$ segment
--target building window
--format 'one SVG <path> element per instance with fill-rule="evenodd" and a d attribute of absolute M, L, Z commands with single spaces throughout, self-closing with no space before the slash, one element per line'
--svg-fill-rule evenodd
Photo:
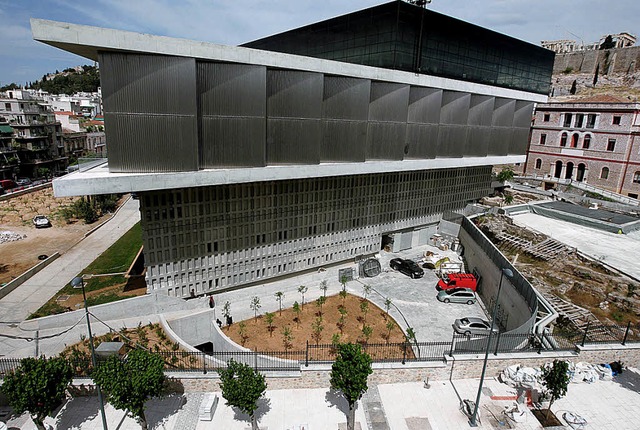
<path fill-rule="evenodd" d="M 7 111 L 11 111 L 11 104 L 9 103 L 5 103 L 5 110 Z"/>
<path fill-rule="evenodd" d="M 578 144 L 579 137 L 578 133 L 574 133 L 572 136 L 571 145 L 572 148 L 576 148 Z"/>
<path fill-rule="evenodd" d="M 636 171 L 633 176 L 633 182 L 636 183 L 640 183 L 640 171 Z"/>
<path fill-rule="evenodd" d="M 608 179 L 609 172 L 609 168 L 607 167 L 603 167 L 601 171 L 600 179 Z"/>
<path fill-rule="evenodd" d="M 538 158 L 537 160 L 536 158 L 535 165 L 535 169 L 540 169 L 542 164 L 542 160 Z"/>
<path fill-rule="evenodd" d="M 560 145 L 562 147 L 566 146 L 567 142 L 567 138 L 568 136 L 566 132 L 563 132 L 561 136 Z"/>
<path fill-rule="evenodd" d="M 545 145 L 546 141 L 546 139 L 547 135 L 545 134 L 541 134 L 540 137 L 540 145 Z"/>
<path fill-rule="evenodd" d="M 572 114 L 570 113 L 566 113 L 564 116 L 564 121 L 563 126 L 565 127 L 569 127 L 571 126 L 572 118 Z"/>
<path fill-rule="evenodd" d="M 587 123 L 586 127 L 589 128 L 595 128 L 595 124 L 597 115 L 595 114 L 589 114 L 587 117 Z"/>
<path fill-rule="evenodd" d="M 608 142 L 607 147 L 607 151 L 613 151 L 615 150 L 615 146 L 616 140 L 614 139 L 609 139 Z"/>
<path fill-rule="evenodd" d="M 621 116 L 613 116 L 612 124 L 615 125 L 620 125 L 621 120 Z"/>
<path fill-rule="evenodd" d="M 590 145 L 591 136 L 588 134 L 584 136 L 583 145 L 583 149 L 587 149 L 591 146 Z"/>
<path fill-rule="evenodd" d="M 550 120 L 550 115 L 549 113 L 545 113 L 543 116 L 543 121 L 545 122 L 549 122 Z"/>
<path fill-rule="evenodd" d="M 575 125 L 576 128 L 581 128 L 583 127 L 584 119 L 584 114 L 576 114 Z"/>

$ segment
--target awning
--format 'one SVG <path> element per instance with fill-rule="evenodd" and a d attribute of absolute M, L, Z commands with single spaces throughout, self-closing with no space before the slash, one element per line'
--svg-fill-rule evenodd
<path fill-rule="evenodd" d="M 5 125 L 0 125 L 0 133 L 13 133 L 13 131 L 14 131 L 12 127 Z"/>

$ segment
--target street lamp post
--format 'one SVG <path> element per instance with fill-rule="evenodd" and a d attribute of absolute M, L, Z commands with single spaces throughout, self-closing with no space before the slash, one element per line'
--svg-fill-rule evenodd
<path fill-rule="evenodd" d="M 91 330 L 89 314 L 86 297 L 83 278 L 82 276 L 77 276 L 72 279 L 71 284 L 72 288 L 80 288 L 82 289 L 84 304 L 88 332 L 89 338 L 91 355 L 93 368 L 95 369 L 97 365 L 94 346 L 93 342 L 93 338 Z M 97 392 L 99 401 L 103 427 L 104 430 L 108 430 L 105 413 L 103 400 L 101 391 L 100 386 L 96 383 Z"/>
<path fill-rule="evenodd" d="M 501 269 L 501 274 L 498 291 L 497 293 L 492 315 L 491 323 L 485 354 L 481 376 L 474 409 L 472 416 L 469 421 L 469 425 L 472 427 L 477 427 L 477 416 L 480 398 L 484 380 L 488 359 L 489 352 L 491 347 L 491 341 L 495 324 L 499 298 L 500 296 L 502 286 L 502 282 L 505 275 L 509 278 L 513 278 L 513 272 L 507 268 Z"/>

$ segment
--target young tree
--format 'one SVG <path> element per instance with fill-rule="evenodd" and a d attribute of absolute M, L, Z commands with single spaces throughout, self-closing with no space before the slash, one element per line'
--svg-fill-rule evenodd
<path fill-rule="evenodd" d="M 276 301 L 278 301 L 279 305 L 279 313 L 281 316 L 282 308 L 282 304 L 284 297 L 285 296 L 283 292 L 279 291 L 275 293 Z"/>
<path fill-rule="evenodd" d="M 324 296 L 322 296 L 318 298 L 315 303 L 319 310 L 318 313 L 319 317 L 322 317 L 323 313 L 323 305 L 324 305 L 326 301 L 326 297 Z"/>
<path fill-rule="evenodd" d="M 305 299 L 304 301 L 305 294 L 308 290 L 308 287 L 302 285 L 298 287 L 298 291 L 301 295 L 302 299 L 301 304 L 303 310 L 304 308 Z"/>
<path fill-rule="evenodd" d="M 368 343 L 369 339 L 371 336 L 373 332 L 373 330 L 371 326 L 366 325 L 362 327 L 362 332 L 365 344 Z"/>
<path fill-rule="evenodd" d="M 372 367 L 372 358 L 362 350 L 360 345 L 351 343 L 338 345 L 338 354 L 332 367 L 330 383 L 332 388 L 340 391 L 348 402 L 349 410 L 347 417 L 347 430 L 354 430 L 355 424 L 355 413 L 358 401 L 367 390 L 367 380 L 369 375 L 373 372 Z"/>
<path fill-rule="evenodd" d="M 392 305 L 392 302 L 390 298 L 386 298 L 384 303 L 385 313 L 385 317 L 384 315 L 385 321 L 389 316 L 389 311 Z"/>
<path fill-rule="evenodd" d="M 272 334 L 274 329 L 274 325 L 273 325 L 275 314 L 270 312 L 266 312 L 265 315 L 265 320 L 267 324 L 268 330 L 270 334 L 270 337 L 272 337 Z"/>
<path fill-rule="evenodd" d="M 230 315 L 231 317 L 230 310 L 230 302 L 228 301 L 226 301 L 222 308 L 222 312 L 224 317 L 226 321 L 229 321 Z M 227 331 L 229 328 L 229 324 L 227 327 Z"/>
<path fill-rule="evenodd" d="M 347 296 L 347 294 L 346 290 L 342 290 L 341 292 L 340 290 L 339 296 L 341 297 L 342 301 L 342 307 L 344 307 L 345 300 Z"/>
<path fill-rule="evenodd" d="M 287 327 L 284 327 L 281 334 L 282 334 L 283 338 L 283 345 L 286 351 L 292 347 L 292 342 L 294 338 L 292 334 L 291 330 L 289 326 L 285 326 Z"/>
<path fill-rule="evenodd" d="M 346 292 L 346 284 L 348 281 L 348 277 L 343 275 L 340 279 L 340 281 L 342 285 L 342 291 Z"/>
<path fill-rule="evenodd" d="M 231 359 L 228 363 L 227 368 L 219 370 L 221 385 L 222 395 L 228 406 L 236 407 L 246 414 L 250 416 L 252 430 L 258 430 L 258 425 L 255 413 L 258 408 L 258 400 L 265 394 L 267 386 L 265 376 L 256 371 L 249 366 L 243 363 L 239 363 Z"/>
<path fill-rule="evenodd" d="M 364 327 L 366 323 L 366 319 L 369 309 L 369 302 L 365 300 L 360 302 L 360 308 L 363 315 L 363 327 Z"/>
<path fill-rule="evenodd" d="M 250 307 L 254 312 L 254 317 L 256 320 L 256 324 L 257 322 L 257 313 L 258 311 L 261 307 L 260 300 L 258 296 L 253 296 L 251 300 Z"/>
<path fill-rule="evenodd" d="M 550 401 L 546 416 L 548 422 L 551 411 L 551 407 L 554 401 L 566 395 L 567 390 L 570 379 L 568 372 L 569 367 L 568 362 L 560 360 L 554 360 L 552 365 L 547 364 L 541 368 L 541 379 L 546 389 L 545 391 L 550 397 Z"/>
<path fill-rule="evenodd" d="M 240 335 L 241 341 L 242 346 L 244 346 L 249 336 L 248 335 L 246 329 L 246 325 L 244 321 L 241 321 L 238 325 L 238 334 Z"/>
<path fill-rule="evenodd" d="M 164 387 L 165 379 L 163 370 L 164 366 L 163 360 L 160 356 L 141 349 L 133 349 L 124 361 L 117 356 L 111 356 L 105 361 L 100 363 L 92 374 L 92 378 L 105 391 L 107 401 L 116 408 L 128 411 L 138 422 L 143 430 L 148 428 L 144 411 L 146 402 L 152 398 L 160 396 Z"/>
<path fill-rule="evenodd" d="M 503 167 L 503 168 L 500 173 L 497 174 L 497 179 L 499 182 L 503 182 L 512 180 L 514 176 L 514 174 L 513 170 L 509 167 Z"/>
<path fill-rule="evenodd" d="M 344 327 L 346 322 L 346 317 L 348 312 L 346 308 L 344 307 L 340 307 L 339 309 L 340 317 L 337 323 L 337 325 L 340 330 L 341 334 L 343 334 Z"/>
<path fill-rule="evenodd" d="M 292 308 L 295 315 L 294 319 L 297 325 L 297 327 L 299 327 L 300 319 L 300 315 L 302 311 L 300 306 L 298 302 L 294 302 L 294 303 Z"/>
<path fill-rule="evenodd" d="M 68 362 L 60 357 L 48 359 L 42 358 L 25 358 L 21 360 L 19 367 L 5 376 L 3 384 L 0 389 L 7 397 L 8 401 L 16 414 L 21 414 L 28 411 L 34 423 L 39 430 L 45 429 L 43 420 L 55 410 L 65 400 L 65 390 L 72 380 L 73 372 Z"/>
<path fill-rule="evenodd" d="M 386 324 L 387 333 L 386 338 L 387 343 L 391 342 L 390 341 L 390 335 L 391 331 L 395 328 L 395 323 L 392 321 L 388 321 Z"/>
<path fill-rule="evenodd" d="M 317 346 L 322 338 L 322 331 L 324 330 L 324 326 L 322 324 L 322 318 L 317 318 L 313 324 L 312 325 L 312 331 L 313 329 L 312 337 L 316 342 Z"/>
<path fill-rule="evenodd" d="M 366 301 L 368 295 L 371 292 L 372 288 L 370 285 L 364 284 L 363 287 L 363 297 Z"/>
<path fill-rule="evenodd" d="M 328 289 L 328 285 L 326 280 L 322 280 L 320 283 L 319 287 L 323 294 L 323 297 L 326 297 L 326 294 Z"/>

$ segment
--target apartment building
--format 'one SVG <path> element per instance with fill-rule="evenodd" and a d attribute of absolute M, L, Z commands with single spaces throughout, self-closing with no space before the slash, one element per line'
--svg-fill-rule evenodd
<path fill-rule="evenodd" d="M 17 90 L 9 90 L 4 97 L 0 97 L 0 122 L 7 124 L 12 128 L 12 139 L 10 157 L 6 160 L 11 162 L 3 168 L 6 175 L 11 170 L 11 176 L 38 177 L 45 171 L 52 173 L 65 170 L 67 160 L 61 138 L 62 132 L 60 123 L 55 121 L 54 112 L 40 99 L 33 98 L 28 92 Z"/>

